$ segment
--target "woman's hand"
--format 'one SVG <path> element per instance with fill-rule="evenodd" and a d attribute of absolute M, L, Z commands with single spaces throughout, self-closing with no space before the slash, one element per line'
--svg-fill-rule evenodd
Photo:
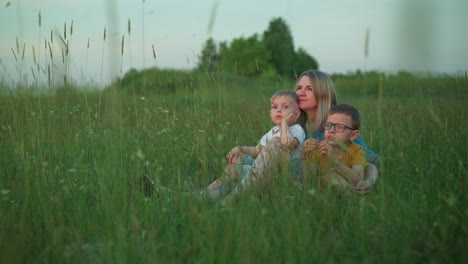
<path fill-rule="evenodd" d="M 356 186 L 354 191 L 359 194 L 365 194 L 369 193 L 371 189 L 371 185 L 368 182 L 364 181 L 360 181 Z"/>
<path fill-rule="evenodd" d="M 314 150 L 318 149 L 318 141 L 317 139 L 309 138 L 303 144 L 303 148 L 301 156 L 302 159 L 305 160 L 307 159 L 307 155 L 310 153 Z"/>
<path fill-rule="evenodd" d="M 229 151 L 229 152 L 225 157 L 226 161 L 228 165 L 232 165 L 237 164 L 241 162 L 240 158 L 242 153 L 240 149 L 240 145 L 239 147 L 235 147 Z"/>

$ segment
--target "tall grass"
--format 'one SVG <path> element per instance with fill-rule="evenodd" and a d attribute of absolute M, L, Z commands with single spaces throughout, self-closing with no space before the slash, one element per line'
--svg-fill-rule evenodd
<path fill-rule="evenodd" d="M 219 176 L 224 166 L 223 155 L 235 145 L 255 145 L 260 136 L 272 125 L 268 115 L 268 99 L 272 92 L 290 86 L 283 82 L 245 79 L 219 74 L 198 77 L 198 86 L 168 93 L 127 91 L 121 86 L 101 92 L 73 92 L 51 96 L 32 96 L 26 92 L 0 97 L 0 212 L 0 262 L 5 263 L 32 262 L 80 263 L 85 262 L 139 263 L 154 262 L 387 262 L 466 262 L 467 225 L 466 180 L 468 135 L 465 130 L 467 83 L 463 78 L 436 77 L 408 79 L 382 76 L 380 86 L 367 88 L 368 94 L 360 95 L 359 78 L 341 79 L 335 76 L 340 102 L 353 104 L 361 111 L 363 123 L 362 134 L 368 146 L 379 154 L 381 160 L 379 181 L 374 191 L 363 197 L 322 192 L 313 185 L 293 186 L 284 175 L 278 175 L 265 191 L 240 197 L 232 207 L 222 207 L 218 203 L 174 194 L 145 199 L 136 181 L 144 172 L 157 179 L 158 183 L 176 189 L 185 190 L 184 181 L 190 181 L 196 187 L 203 187 Z"/>
<path fill-rule="evenodd" d="M 385 263 L 418 262 L 466 262 L 467 224 L 466 174 L 468 158 L 468 136 L 465 123 L 468 80 L 464 77 L 436 76 L 419 77 L 402 73 L 392 77 L 377 72 L 333 76 L 340 102 L 352 104 L 360 110 L 363 122 L 361 133 L 368 146 L 380 155 L 379 179 L 375 189 L 367 196 L 344 195 L 323 191 L 313 185 L 294 186 L 286 175 L 279 175 L 261 192 L 252 192 L 240 197 L 232 206 L 224 207 L 216 202 L 175 194 L 162 194 L 149 198 L 143 196 L 138 180 L 143 174 L 150 174 L 159 184 L 178 190 L 187 190 L 186 181 L 201 189 L 219 176 L 225 165 L 224 156 L 233 146 L 256 145 L 259 139 L 272 125 L 268 113 L 270 96 L 276 90 L 293 88 L 293 82 L 263 79 L 254 80 L 221 73 L 197 73 L 163 70 L 130 71 L 104 90 L 94 91 L 87 86 L 59 89 L 54 82 L 57 60 L 53 50 L 53 34 L 37 47 L 38 59 L 31 74 L 43 72 L 48 84 L 48 92 L 35 92 L 26 85 L 13 91 L 0 82 L 0 263 L 101 263 L 206 262 L 224 263 L 307 262 Z M 69 60 L 73 28 L 72 20 L 68 40 L 66 23 L 64 27 L 62 62 L 67 58 L 65 81 L 69 79 Z M 18 71 L 22 76 L 25 45 L 17 41 L 14 53 Z M 103 84 L 103 74 L 106 32 L 104 27 L 100 83 Z M 131 64 L 130 18 L 127 25 L 127 53 Z M 121 35 L 121 71 L 124 58 L 125 38 Z M 144 32 L 145 0 L 142 4 L 142 28 Z M 217 5 L 215 1 L 210 21 L 214 21 Z M 41 41 L 41 16 L 39 12 L 39 41 Z M 142 52 L 145 65 L 145 47 L 143 33 Z M 215 22 L 210 22 L 208 29 L 209 34 Z M 156 61 L 155 48 L 152 44 L 153 57 Z"/>

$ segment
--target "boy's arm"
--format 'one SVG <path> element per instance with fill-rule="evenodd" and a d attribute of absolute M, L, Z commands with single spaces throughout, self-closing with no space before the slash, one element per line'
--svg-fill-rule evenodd
<path fill-rule="evenodd" d="M 295 147 L 296 149 L 299 144 L 299 141 L 293 136 L 289 128 L 289 125 L 286 120 L 288 118 L 284 118 L 282 122 L 280 127 L 281 135 L 281 144 L 286 147 L 294 149 Z"/>
<path fill-rule="evenodd" d="M 287 147 L 288 148 L 296 148 L 299 144 L 298 140 L 294 137 L 289 128 L 290 126 L 294 124 L 295 120 L 294 115 L 290 114 L 285 118 L 283 119 L 280 126 L 281 138 L 281 143 L 282 145 Z"/>

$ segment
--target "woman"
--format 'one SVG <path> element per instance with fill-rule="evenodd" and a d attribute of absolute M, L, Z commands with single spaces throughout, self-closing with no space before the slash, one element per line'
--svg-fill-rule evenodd
<path fill-rule="evenodd" d="M 299 98 L 300 108 L 305 114 L 302 118 L 306 118 L 304 128 L 307 133 L 307 139 L 304 143 L 303 152 L 310 151 L 312 139 L 316 139 L 320 141 L 324 139 L 321 124 L 326 120 L 329 109 L 337 104 L 336 94 L 334 84 L 328 75 L 318 70 L 308 70 L 301 74 L 296 85 L 296 92 Z M 366 171 L 366 179 L 357 185 L 356 192 L 367 193 L 377 180 L 378 173 L 377 166 L 379 161 L 377 154 L 372 151 L 367 147 L 360 135 L 359 135 L 353 142 L 361 146 L 366 151 L 366 155 L 369 165 Z M 307 172 L 309 168 L 304 167 L 302 171 Z"/>

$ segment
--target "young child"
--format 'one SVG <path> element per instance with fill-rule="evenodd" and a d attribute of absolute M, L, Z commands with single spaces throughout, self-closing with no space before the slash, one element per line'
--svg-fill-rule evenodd
<path fill-rule="evenodd" d="M 343 104 L 334 106 L 330 110 L 326 121 L 322 124 L 324 131 L 325 140 L 320 142 L 314 140 L 308 144 L 312 144 L 311 151 L 306 154 L 307 160 L 302 162 L 308 162 L 317 168 L 321 183 L 329 184 L 335 185 L 338 189 L 343 190 L 350 187 L 354 187 L 363 179 L 364 169 L 368 164 L 366 160 L 364 150 L 359 145 L 350 142 L 359 136 L 360 118 L 359 112 L 353 106 Z M 306 175 L 304 171 L 302 175 Z"/>
<path fill-rule="evenodd" d="M 305 139 L 305 133 L 301 125 L 295 123 L 301 114 L 299 107 L 299 100 L 297 95 L 294 91 L 286 90 L 281 90 L 274 93 L 270 101 L 271 106 L 270 111 L 270 115 L 271 119 L 276 126 L 270 129 L 260 140 L 256 146 L 239 146 L 232 149 L 225 157 L 228 164 L 225 169 L 223 175 L 204 189 L 196 193 L 202 196 L 207 196 L 213 199 L 219 198 L 222 194 L 230 191 L 223 187 L 236 179 L 240 179 L 246 175 L 250 169 L 253 160 L 247 157 L 255 158 L 259 155 L 263 148 L 270 147 L 279 147 L 297 159 L 301 157 L 302 145 Z M 150 194 L 154 188 L 154 182 L 146 174 L 143 179 L 146 195 Z M 247 185 L 242 182 L 238 185 Z M 235 187 L 234 192 L 237 191 Z"/>
<path fill-rule="evenodd" d="M 208 186 L 206 189 L 212 198 L 217 198 L 224 190 L 220 189 L 223 185 L 244 177 L 248 172 L 252 164 L 252 160 L 246 159 L 246 156 L 253 158 L 257 157 L 264 147 L 278 147 L 283 149 L 296 159 L 300 158 L 302 149 L 301 146 L 305 139 L 305 133 L 301 125 L 295 122 L 301 114 L 299 107 L 299 100 L 297 95 L 294 91 L 286 90 L 281 90 L 274 93 L 270 100 L 271 109 L 270 114 L 271 119 L 276 125 L 267 132 L 260 140 L 256 146 L 241 146 L 233 148 L 226 156 L 227 165 L 223 175 Z"/>

